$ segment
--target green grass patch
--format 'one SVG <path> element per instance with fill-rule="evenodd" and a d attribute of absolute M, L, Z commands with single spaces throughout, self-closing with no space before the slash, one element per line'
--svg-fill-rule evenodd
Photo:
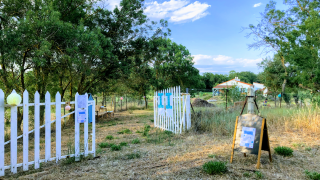
<path fill-rule="evenodd" d="M 107 137 L 106 135 L 106 139 L 111 140 L 115 139 L 114 138 L 112 135 L 108 135 Z"/>
<path fill-rule="evenodd" d="M 227 167 L 225 162 L 215 161 L 208 161 L 210 162 L 206 162 L 202 167 L 205 172 L 211 175 L 220 174 L 225 174 L 223 173 L 227 172 Z"/>
<path fill-rule="evenodd" d="M 213 154 L 209 154 L 208 157 L 210 158 L 214 158 L 216 156 Z"/>
<path fill-rule="evenodd" d="M 111 151 L 119 151 L 123 148 L 122 147 L 121 145 L 115 145 L 115 144 L 111 146 Z"/>
<path fill-rule="evenodd" d="M 293 150 L 291 148 L 283 146 L 279 146 L 275 148 L 274 147 L 275 152 L 280 155 L 285 156 L 292 156 L 293 154 Z"/>
<path fill-rule="evenodd" d="M 259 171 L 256 171 L 255 174 L 257 179 L 261 179 L 265 176 Z"/>
<path fill-rule="evenodd" d="M 109 148 L 114 145 L 116 144 L 110 143 L 101 143 L 97 145 L 101 148 Z"/>
<path fill-rule="evenodd" d="M 126 142 L 122 142 L 121 141 L 120 146 L 128 146 L 128 143 Z"/>
<path fill-rule="evenodd" d="M 314 180 L 320 180 L 320 173 L 314 172 L 310 172 L 307 170 L 306 169 L 305 173 L 308 178 Z"/>
<path fill-rule="evenodd" d="M 136 159 L 141 157 L 140 153 L 130 153 L 132 154 L 128 154 L 126 155 L 127 159 Z"/>
<path fill-rule="evenodd" d="M 133 140 L 132 139 L 132 144 L 139 144 L 140 142 L 141 141 L 137 138 Z"/>
<path fill-rule="evenodd" d="M 245 172 L 244 171 L 243 176 L 248 178 L 252 176 L 251 175 L 249 172 Z"/>
<path fill-rule="evenodd" d="M 120 134 L 132 134 L 131 130 L 127 129 L 125 129 L 116 133 Z"/>

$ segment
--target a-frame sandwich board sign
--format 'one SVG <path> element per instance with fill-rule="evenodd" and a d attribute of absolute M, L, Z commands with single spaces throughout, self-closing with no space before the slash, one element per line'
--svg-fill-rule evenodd
<path fill-rule="evenodd" d="M 234 151 L 242 152 L 246 158 L 246 154 L 254 154 L 258 155 L 257 166 L 257 170 L 260 166 L 261 149 L 269 152 L 269 157 L 270 163 L 272 160 L 270 146 L 267 127 L 266 119 L 257 115 L 253 114 L 245 114 L 237 117 L 235 124 L 235 128 L 234 133 L 232 148 L 230 163 L 232 163 L 233 159 Z M 245 107 L 246 101 L 244 105 Z M 243 109 L 241 113 L 242 115 Z"/>

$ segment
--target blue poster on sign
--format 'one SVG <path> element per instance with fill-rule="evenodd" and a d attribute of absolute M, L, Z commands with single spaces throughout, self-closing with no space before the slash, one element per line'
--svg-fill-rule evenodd
<path fill-rule="evenodd" d="M 248 148 L 253 148 L 254 141 L 256 129 L 255 128 L 247 127 L 242 127 L 242 131 L 241 135 L 240 146 L 242 146 Z"/>
<path fill-rule="evenodd" d="M 158 93 L 158 114 L 164 116 L 165 115 L 164 104 L 164 94 L 162 93 Z"/>
<path fill-rule="evenodd" d="M 78 123 L 84 123 L 85 122 L 87 117 L 86 114 L 86 109 L 79 109 L 78 112 Z"/>
<path fill-rule="evenodd" d="M 166 93 L 165 97 L 166 101 L 166 116 L 169 117 L 173 117 L 173 105 L 172 107 L 173 102 L 173 98 L 172 93 Z"/>

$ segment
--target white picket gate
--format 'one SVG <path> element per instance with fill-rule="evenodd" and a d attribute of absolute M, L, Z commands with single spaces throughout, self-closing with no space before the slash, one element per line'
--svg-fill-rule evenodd
<path fill-rule="evenodd" d="M 5 103 L 5 97 L 4 93 L 0 88 L 0 176 L 5 176 L 5 169 L 11 169 L 11 173 L 17 173 L 17 168 L 22 166 L 24 171 L 28 171 L 30 165 L 34 165 L 35 170 L 40 167 L 40 163 L 56 160 L 57 163 L 61 159 L 69 157 L 75 157 L 76 162 L 80 160 L 80 155 L 86 155 L 91 154 L 95 155 L 95 100 L 87 101 L 87 119 L 84 124 L 84 152 L 80 153 L 80 123 L 77 122 L 77 98 L 79 94 L 77 93 L 75 97 L 75 101 L 69 103 L 71 104 L 75 104 L 75 111 L 69 113 L 61 117 L 61 105 L 66 104 L 65 102 L 61 102 L 61 96 L 58 91 L 55 97 L 55 102 L 51 102 L 49 91 L 45 94 L 45 103 L 40 103 L 40 97 L 38 92 L 35 93 L 34 98 L 34 103 L 29 103 L 29 96 L 27 90 L 23 94 L 23 103 L 16 106 L 11 106 Z M 61 119 L 75 113 L 75 154 L 71 154 L 61 155 Z M 11 107 L 11 138 L 9 142 L 5 142 L 5 107 Z M 23 133 L 21 136 L 17 136 L 17 107 L 23 107 Z M 88 136 L 88 111 L 89 105 L 91 105 L 92 111 L 92 144 L 91 151 L 89 151 Z M 45 159 L 40 159 L 40 128 L 45 127 Z M 55 157 L 52 157 L 51 152 L 51 124 L 55 122 L 56 129 L 55 134 L 56 152 Z M 21 138 L 23 136 L 23 162 L 18 164 L 17 161 L 17 139 Z M 34 161 L 29 162 L 28 158 L 29 150 L 29 134 L 34 132 Z M 34 129 L 29 132 L 29 107 L 34 105 Z M 5 145 L 10 143 L 10 165 L 5 165 Z M 40 106 L 45 105 L 45 121 L 44 125 L 40 126 Z M 51 121 L 51 106 L 55 106 L 55 111 L 56 119 Z"/>
<path fill-rule="evenodd" d="M 186 93 L 180 93 L 180 86 L 178 87 L 174 87 L 154 92 L 154 127 L 157 127 L 163 130 L 167 130 L 172 132 L 175 133 L 182 133 L 183 130 L 189 130 L 191 127 L 191 122 L 190 99 L 190 94 Z M 173 115 L 167 113 L 166 110 L 166 105 L 172 106 L 173 111 Z M 160 105 L 163 105 L 165 113 L 161 115 L 159 107 L 160 103 L 163 103 Z M 164 98 L 164 102 L 160 101 L 160 98 L 159 93 L 163 96 L 169 97 L 168 98 Z M 172 102 L 168 100 L 171 95 L 172 95 Z"/>

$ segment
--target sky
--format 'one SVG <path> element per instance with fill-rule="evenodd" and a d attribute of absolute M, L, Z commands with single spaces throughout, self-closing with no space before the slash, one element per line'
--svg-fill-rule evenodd
<path fill-rule="evenodd" d="M 236 0 L 151 0 L 145 0 L 145 14 L 152 20 L 158 21 L 162 19 L 168 20 L 170 29 L 172 30 L 172 34 L 169 38 L 173 41 L 186 47 L 194 58 L 194 66 L 199 69 L 200 73 L 208 72 L 220 74 L 228 74 L 229 71 L 234 70 L 238 72 L 243 71 L 250 71 L 256 73 L 263 71 L 256 66 L 261 60 L 267 56 L 271 56 L 272 54 L 265 55 L 261 50 L 248 49 L 248 45 L 254 42 L 252 38 L 245 37 L 249 31 L 242 31 L 242 27 L 247 27 L 251 24 L 257 25 L 260 19 L 260 14 L 264 9 L 269 0 L 246 0 L 242 1 Z M 112 9 L 119 4 L 120 0 L 105 0 L 108 6 L 107 9 Z M 282 0 L 277 0 L 277 7 L 282 8 L 284 7 Z"/>

